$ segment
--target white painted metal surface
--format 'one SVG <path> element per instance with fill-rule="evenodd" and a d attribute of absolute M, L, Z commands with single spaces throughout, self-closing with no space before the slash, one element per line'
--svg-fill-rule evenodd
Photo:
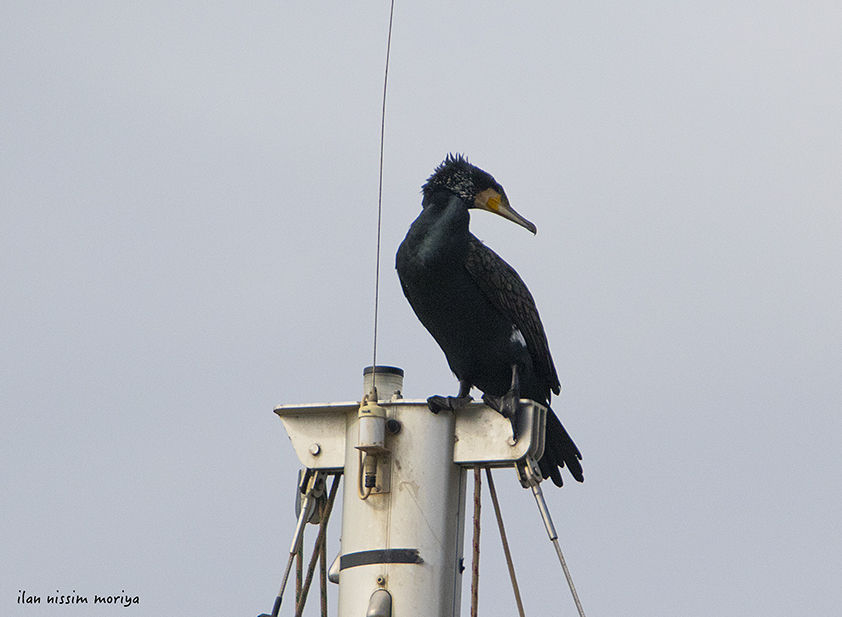
<path fill-rule="evenodd" d="M 359 402 L 338 403 L 295 405 L 282 405 L 275 408 L 274 412 L 280 416 L 295 451 L 303 466 L 312 469 L 340 471 L 345 467 L 345 442 L 346 416 L 358 413 Z"/>
<path fill-rule="evenodd" d="M 402 371 L 393 368 L 387 374 L 375 376 L 380 406 L 384 408 L 388 422 L 384 440 L 385 451 L 377 451 L 377 486 L 363 500 L 358 490 L 359 468 L 361 459 L 359 403 L 351 402 L 320 405 L 285 405 L 276 407 L 301 463 L 309 468 L 344 471 L 338 617 L 358 617 L 384 609 L 371 607 L 372 597 L 386 598 L 376 590 L 388 590 L 392 617 L 459 617 L 465 513 L 466 469 L 474 465 L 512 466 L 528 457 L 534 459 L 541 457 L 546 409 L 530 401 L 520 401 L 518 439 L 513 441 L 511 424 L 497 412 L 480 403 L 472 403 L 455 414 L 448 411 L 432 414 L 425 401 L 401 399 Z M 365 394 L 371 391 L 371 375 L 367 373 L 364 385 Z"/>
<path fill-rule="evenodd" d="M 513 444 L 511 423 L 497 412 L 481 403 L 472 403 L 460 410 L 455 419 L 453 461 L 461 465 L 472 465 L 476 463 L 494 466 L 510 466 L 528 454 L 537 461 L 543 452 L 543 426 L 546 420 L 546 408 L 530 400 L 522 399 L 519 406 L 518 440 Z M 339 471 L 344 467 L 347 423 L 346 415 L 358 413 L 359 402 L 341 402 L 328 404 L 280 405 L 274 410 L 283 422 L 291 442 L 302 464 L 307 468 Z M 396 404 L 430 411 L 425 400 L 401 400 L 386 402 L 379 403 L 388 409 Z"/>
<path fill-rule="evenodd" d="M 453 462 L 454 414 L 446 411 L 434 416 L 424 405 L 393 403 L 387 405 L 388 417 L 401 423 L 400 433 L 386 436 L 386 446 L 390 451 L 387 462 L 391 475 L 389 492 L 373 493 L 365 500 L 360 499 L 355 486 L 360 458 L 355 447 L 358 419 L 356 414 L 348 414 L 340 569 L 338 617 L 365 616 L 373 592 L 379 588 L 387 589 L 392 597 L 392 617 L 451 617 L 458 615 L 460 602 L 462 541 L 464 522 L 465 471 Z M 408 563 L 386 563 L 390 560 L 417 561 Z"/>

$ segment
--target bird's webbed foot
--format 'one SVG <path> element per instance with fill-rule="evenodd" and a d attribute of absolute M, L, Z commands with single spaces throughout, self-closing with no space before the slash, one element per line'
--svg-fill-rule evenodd
<path fill-rule="evenodd" d="M 483 395 L 483 401 L 490 407 L 508 419 L 509 419 L 512 425 L 513 437 L 517 440 L 516 419 L 518 405 L 520 398 L 519 381 L 517 365 L 513 365 L 512 370 L 512 382 L 510 390 L 504 395 L 500 397 L 486 394 Z"/>
<path fill-rule="evenodd" d="M 428 406 L 431 411 L 436 414 L 443 410 L 449 410 L 455 412 L 462 408 L 473 400 L 471 396 L 461 397 L 434 395 L 427 399 Z"/>
<path fill-rule="evenodd" d="M 436 414 L 443 410 L 449 410 L 455 412 L 462 408 L 473 400 L 469 393 L 471 386 L 469 382 L 460 381 L 460 389 L 457 396 L 447 396 L 435 395 L 428 398 L 427 401 L 430 411 Z"/>

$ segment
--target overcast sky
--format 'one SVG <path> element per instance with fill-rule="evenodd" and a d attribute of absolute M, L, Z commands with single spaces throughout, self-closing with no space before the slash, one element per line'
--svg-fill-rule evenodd
<path fill-rule="evenodd" d="M 457 392 L 444 356 L 404 301 L 394 270 L 394 252 L 420 208 L 420 185 L 448 152 L 463 152 L 504 186 L 514 208 L 538 226 L 537 236 L 486 212 L 473 214 L 472 230 L 517 269 L 535 295 L 563 385 L 554 407 L 582 451 L 586 483 L 544 488 L 588 616 L 837 615 L 842 601 L 842 457 L 838 443 L 842 435 L 842 6 L 837 1 L 723 2 L 403 2 L 396 0 L 386 122 L 378 362 L 404 367 L 407 398 Z M 254 615 L 271 609 L 295 523 L 291 505 L 298 462 L 273 408 L 277 404 L 359 400 L 363 368 L 371 363 L 381 95 L 389 8 L 387 0 L 363 3 L 217 2 L 5 2 L 0 5 L 0 563 L 0 613 L 7 615 L 91 615 L 90 608 L 17 605 L 18 592 L 137 595 L 138 606 L 96 610 L 103 615 Z M 576 613 L 530 495 L 508 470 L 496 474 L 528 615 Z M 480 614 L 515 614 L 489 506 L 484 519 Z"/>

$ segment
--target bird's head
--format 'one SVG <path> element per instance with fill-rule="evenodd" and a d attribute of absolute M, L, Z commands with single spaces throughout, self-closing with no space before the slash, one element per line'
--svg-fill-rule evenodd
<path fill-rule="evenodd" d="M 535 234 L 537 230 L 535 225 L 517 213 L 510 205 L 503 188 L 490 174 L 473 165 L 462 155 L 450 154 L 435 170 L 424 185 L 422 190 L 425 200 L 437 191 L 446 190 L 456 195 L 464 201 L 468 208 L 478 208 L 497 214 L 524 227 Z"/>

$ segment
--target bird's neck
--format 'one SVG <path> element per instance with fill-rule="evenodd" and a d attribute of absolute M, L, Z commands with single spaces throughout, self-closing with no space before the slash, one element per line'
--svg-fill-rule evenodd
<path fill-rule="evenodd" d="M 437 193 L 424 200 L 424 210 L 413 225 L 413 231 L 418 234 L 418 255 L 421 260 L 429 265 L 439 262 L 451 263 L 462 258 L 467 249 L 470 217 L 463 201 L 450 193 Z"/>

